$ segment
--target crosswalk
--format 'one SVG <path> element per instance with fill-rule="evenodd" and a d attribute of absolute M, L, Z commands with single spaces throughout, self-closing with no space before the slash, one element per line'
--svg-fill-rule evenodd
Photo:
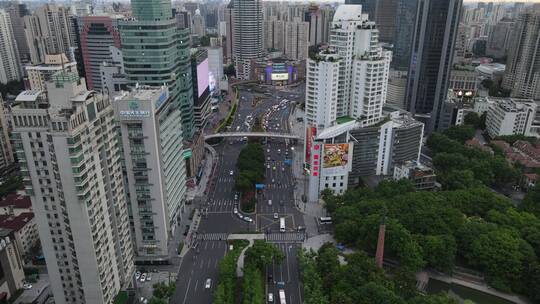
<path fill-rule="evenodd" d="M 269 242 L 303 242 L 305 238 L 305 234 L 300 232 L 288 232 L 286 233 L 269 233 L 265 234 L 265 240 Z"/>
<path fill-rule="evenodd" d="M 223 241 L 227 240 L 228 234 L 226 233 L 205 233 L 203 234 L 198 234 L 197 236 L 197 240 L 206 241 L 217 241 L 221 240 Z"/>

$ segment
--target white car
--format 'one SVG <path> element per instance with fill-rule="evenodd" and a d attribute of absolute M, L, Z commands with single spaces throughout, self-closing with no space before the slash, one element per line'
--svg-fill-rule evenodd
<path fill-rule="evenodd" d="M 233 210 L 234 215 L 235 214 L 238 214 L 238 209 L 235 207 Z"/>
<path fill-rule="evenodd" d="M 205 283 L 205 289 L 209 289 L 211 288 L 211 284 L 212 282 L 210 278 L 208 278 Z"/>
<path fill-rule="evenodd" d="M 24 283 L 23 285 L 23 289 L 26 289 L 27 290 L 32 288 L 33 286 L 32 285 L 28 283 Z"/>
<path fill-rule="evenodd" d="M 139 279 L 141 275 L 141 274 L 138 270 L 135 274 L 135 279 L 138 280 L 139 280 Z"/>
<path fill-rule="evenodd" d="M 267 168 L 268 169 L 270 169 L 270 165 L 268 163 Z"/>
<path fill-rule="evenodd" d="M 274 219 L 278 219 L 279 217 L 278 213 L 274 213 L 273 216 Z"/>
<path fill-rule="evenodd" d="M 146 278 L 146 281 L 151 281 L 151 274 L 148 274 Z"/>
<path fill-rule="evenodd" d="M 234 176 L 234 171 L 232 169 L 230 172 L 231 177 L 233 174 Z"/>
<path fill-rule="evenodd" d="M 146 280 L 146 275 L 147 277 L 146 273 L 143 273 L 140 278 L 140 282 L 145 282 Z"/>
<path fill-rule="evenodd" d="M 252 220 L 251 218 L 246 216 L 246 217 L 243 218 L 244 221 L 245 219 L 245 221 L 250 223 L 253 222 L 253 218 Z"/>
<path fill-rule="evenodd" d="M 239 213 L 237 213 L 237 215 L 240 219 L 244 219 L 243 215 Z"/>
<path fill-rule="evenodd" d="M 269 293 L 268 296 L 268 302 L 274 302 L 274 300 L 273 293 Z"/>

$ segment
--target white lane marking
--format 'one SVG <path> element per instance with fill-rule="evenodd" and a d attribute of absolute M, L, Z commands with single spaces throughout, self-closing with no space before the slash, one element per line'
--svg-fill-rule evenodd
<path fill-rule="evenodd" d="M 191 280 L 191 276 L 188 281 L 188 283 L 185 294 L 184 298 L 182 303 L 185 304 L 187 299 L 187 294 L 188 296 Z"/>
<path fill-rule="evenodd" d="M 198 286 L 198 281 L 197 279 L 195 285 L 194 289 L 194 293 L 196 293 Z"/>

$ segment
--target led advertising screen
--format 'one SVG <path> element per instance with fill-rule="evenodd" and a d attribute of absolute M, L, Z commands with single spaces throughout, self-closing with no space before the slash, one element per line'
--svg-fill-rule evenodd
<path fill-rule="evenodd" d="M 201 96 L 209 86 L 209 66 L 208 59 L 205 59 L 205 60 L 198 64 L 197 67 L 197 80 L 198 98 L 202 97 Z"/>
<path fill-rule="evenodd" d="M 289 74 L 287 73 L 272 73 L 271 76 L 271 80 L 276 81 L 284 80 L 288 80 L 289 76 Z"/>
<path fill-rule="evenodd" d="M 326 174 L 343 174 L 349 170 L 350 164 L 350 144 L 346 143 L 342 143 L 340 144 L 324 144 L 323 148 L 322 163 L 322 167 Z"/>

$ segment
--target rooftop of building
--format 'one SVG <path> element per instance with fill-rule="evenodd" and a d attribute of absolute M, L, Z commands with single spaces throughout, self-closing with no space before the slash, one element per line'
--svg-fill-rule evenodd
<path fill-rule="evenodd" d="M 147 101 L 153 101 L 157 99 L 165 89 L 167 88 L 163 87 L 141 85 L 130 91 L 124 91 L 114 98 L 116 99 L 114 100 L 133 99 Z"/>
<path fill-rule="evenodd" d="M 17 96 L 15 100 L 17 102 L 25 102 L 36 101 L 40 97 L 43 92 L 44 91 L 38 90 L 25 90 L 20 93 Z"/>
<path fill-rule="evenodd" d="M 496 63 L 488 63 L 484 64 L 481 64 L 476 67 L 476 71 L 486 74 L 500 73 L 504 72 L 506 68 L 506 64 Z"/>
<path fill-rule="evenodd" d="M 34 214 L 31 212 L 24 212 L 26 213 L 22 213 L 17 216 L 11 215 L 0 215 L 0 228 L 3 228 L 10 229 L 13 231 L 18 231 L 21 229 L 29 222 L 34 218 Z"/>
<path fill-rule="evenodd" d="M 489 99 L 494 101 L 496 105 L 503 109 L 504 111 L 509 112 L 520 112 L 526 110 L 530 107 L 537 107 L 538 103 L 531 99 L 508 98 L 492 98 L 490 97 Z"/>
<path fill-rule="evenodd" d="M 349 116 L 344 116 L 336 118 L 336 123 L 338 124 L 342 124 L 350 121 L 354 121 L 355 119 Z"/>
<path fill-rule="evenodd" d="M 362 20 L 362 6 L 360 5 L 353 5 L 341 4 L 343 5 L 339 5 L 333 17 L 333 22 L 346 21 L 358 20 Z"/>
<path fill-rule="evenodd" d="M 31 201 L 29 197 L 21 195 L 14 193 L 11 194 L 9 194 L 0 201 L 0 207 L 4 207 L 13 206 L 13 208 L 24 209 L 32 208 L 31 207 Z"/>
<path fill-rule="evenodd" d="M 26 66 L 26 70 L 61 70 L 67 67 L 75 66 L 78 64 L 75 62 L 70 62 L 65 54 L 53 54 L 45 55 L 44 63 L 39 64 L 35 65 L 30 65 Z"/>

